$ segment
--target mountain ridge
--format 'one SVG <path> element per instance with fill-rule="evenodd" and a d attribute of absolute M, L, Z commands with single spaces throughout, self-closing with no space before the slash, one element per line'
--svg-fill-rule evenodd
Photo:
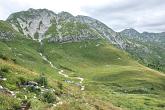
<path fill-rule="evenodd" d="M 163 54 L 160 49 L 151 49 L 154 47 L 162 47 L 155 43 L 147 43 L 133 37 L 125 36 L 120 33 L 115 32 L 105 25 L 98 21 L 88 17 L 81 17 L 76 18 L 65 13 L 62 13 L 54 19 L 51 15 L 44 12 L 40 13 L 36 10 L 30 8 L 30 11 L 25 11 L 20 14 L 12 15 L 12 16 L 16 16 L 14 20 L 11 16 L 9 20 L 10 21 L 0 21 L 0 109 L 5 110 L 12 109 L 16 110 L 21 109 L 24 107 L 35 110 L 43 110 L 47 109 L 56 110 L 119 110 L 123 109 L 126 110 L 164 110 L 165 104 L 165 77 L 164 73 L 148 68 L 132 58 L 133 55 L 137 55 L 137 58 L 141 58 L 141 56 L 145 56 L 145 60 L 156 60 L 157 55 Z M 18 29 L 17 31 L 11 26 L 14 25 Z M 131 55 L 125 51 L 130 51 Z M 153 56 L 149 57 L 148 58 L 149 54 Z M 31 37 L 32 34 L 36 35 Z"/>
<path fill-rule="evenodd" d="M 69 42 L 74 42 L 93 39 L 94 40 L 99 39 L 103 39 L 107 40 L 112 44 L 117 47 L 123 50 L 128 52 L 147 66 L 150 65 L 155 65 L 151 67 L 159 70 L 164 71 L 165 71 L 165 69 L 161 68 L 165 68 L 164 59 L 165 53 L 159 54 L 161 52 L 154 52 L 156 48 L 156 50 L 165 51 L 162 47 L 165 47 L 165 35 L 162 31 L 162 33 L 150 33 L 146 32 L 140 33 L 134 29 L 133 28 L 127 29 L 124 30 L 120 32 L 116 32 L 103 23 L 93 18 L 86 16 L 79 15 L 75 16 L 67 12 L 63 12 L 57 13 L 57 14 L 49 10 L 45 9 L 29 9 L 29 10 L 12 14 L 9 17 L 6 21 L 10 23 L 16 30 L 22 33 L 27 37 L 31 38 L 40 42 L 43 40 L 47 40 L 49 42 L 62 42 L 60 43 Z"/>
<path fill-rule="evenodd" d="M 90 34 L 92 37 L 93 33 L 95 36 L 102 37 L 106 37 L 104 38 L 109 39 L 110 42 L 115 44 L 119 44 L 120 47 L 123 47 L 122 41 L 120 37 L 118 38 L 114 36 L 116 36 L 116 32 L 111 29 L 107 26 L 99 21 L 90 17 L 80 15 L 76 16 L 74 16 L 67 12 L 63 12 L 56 14 L 51 12 L 51 13 L 50 17 L 48 14 L 42 14 L 45 12 L 49 13 L 49 10 L 43 9 L 34 10 L 36 9 L 31 9 L 27 11 L 25 11 L 22 13 L 24 13 L 23 15 L 19 14 L 21 15 L 17 14 L 21 12 L 18 12 L 9 16 L 10 17 L 6 20 L 9 22 L 15 27 L 18 29 L 15 29 L 19 31 L 22 33 L 27 36 L 31 36 L 34 39 L 35 34 L 39 33 L 39 38 L 42 39 L 42 36 L 45 36 L 45 32 L 49 30 L 47 29 L 54 24 L 54 27 L 51 28 L 55 28 L 54 31 L 60 30 L 59 29 L 59 27 L 61 30 L 62 36 L 65 37 L 69 39 L 79 36 L 81 36 L 77 38 L 82 38 L 82 37 L 86 38 L 85 36 L 91 37 L 88 35 Z M 36 17 L 36 19 L 34 23 L 36 23 L 36 25 L 30 27 L 30 26 L 27 25 L 34 21 L 29 21 L 25 19 L 29 19 L 34 14 L 35 17 L 36 11 L 41 13 L 37 13 L 37 16 L 42 16 L 42 19 L 40 19 Z M 56 36 L 56 37 L 61 35 L 57 35 L 58 33 L 58 32 L 53 34 Z M 46 24 L 40 27 L 41 23 Z M 72 30 L 76 30 L 77 31 L 73 32 L 68 32 L 71 31 Z M 34 12 L 31 16 L 31 11 L 35 11 Z M 66 36 L 70 34 L 71 38 L 68 38 L 70 36 Z M 72 28 L 69 31 L 69 26 Z M 46 35 L 49 37 L 52 37 L 48 35 Z M 26 13 L 28 14 L 26 16 L 25 12 Z M 55 26 L 55 25 L 59 25 L 60 26 Z M 75 29 L 73 29 L 75 27 L 77 28 Z M 81 30 L 77 30 L 78 28 Z M 62 29 L 60 28 L 64 28 L 65 29 Z M 47 20 L 43 21 L 45 19 Z M 22 19 L 23 19 L 25 20 L 21 20 Z M 51 22 L 52 19 L 52 24 Z M 97 26 L 97 31 L 96 29 Z M 41 27 L 41 32 L 40 30 Z M 65 31 L 67 32 L 62 32 Z M 88 33 L 89 33 L 89 34 L 85 34 Z M 42 23 L 40 22 L 42 21 Z M 76 27 L 77 25 L 78 27 Z M 17 18 L 14 18 L 15 17 Z M 26 23 L 27 22 L 29 23 Z M 81 31 L 82 30 L 84 31 Z M 120 42 L 122 43 L 119 43 Z"/>

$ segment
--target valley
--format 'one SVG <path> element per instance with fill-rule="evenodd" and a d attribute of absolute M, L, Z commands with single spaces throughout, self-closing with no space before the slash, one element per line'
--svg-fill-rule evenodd
<path fill-rule="evenodd" d="M 11 14 L 6 21 L 0 21 L 0 110 L 6 110 L 10 109 L 14 110 L 18 110 L 24 107 L 33 110 L 165 110 L 165 86 L 164 61 L 164 40 L 163 42 L 164 37 L 160 37 L 161 40 L 155 40 L 160 43 L 149 43 L 153 40 L 137 40 L 141 39 L 141 35 L 136 36 L 131 32 L 123 32 L 119 33 L 114 31 L 106 25 L 95 19 L 85 16 L 74 16 L 66 12 L 62 12 L 57 14 L 47 9 L 29 9 L 29 10 Z M 147 67 L 147 64 L 151 64 L 155 61 L 159 61 L 159 65 L 154 63 L 156 68 Z M 141 58 L 141 54 L 148 54 Z M 154 46 L 159 49 L 153 49 Z M 137 37 L 136 39 L 131 37 Z M 160 67 L 159 71 L 157 67 Z"/>

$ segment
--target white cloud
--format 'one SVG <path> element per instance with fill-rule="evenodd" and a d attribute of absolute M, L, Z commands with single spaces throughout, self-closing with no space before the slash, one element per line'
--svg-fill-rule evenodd
<path fill-rule="evenodd" d="M 103 22 L 113 29 L 117 31 L 124 30 L 122 29 L 129 28 L 134 28 L 138 30 L 139 31 L 151 31 L 158 32 L 165 31 L 165 22 L 164 18 L 165 14 L 165 0 L 0 0 L 0 19 L 6 19 L 11 13 L 19 11 L 26 10 L 29 8 L 36 8 L 34 9 L 42 8 L 46 8 L 53 11 L 57 13 L 62 11 L 66 11 L 71 13 L 74 15 L 87 15 L 102 21 Z"/>

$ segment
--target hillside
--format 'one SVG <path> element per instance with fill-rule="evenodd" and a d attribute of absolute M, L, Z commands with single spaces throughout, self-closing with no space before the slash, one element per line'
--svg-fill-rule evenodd
<path fill-rule="evenodd" d="M 41 41 L 45 39 L 49 39 L 50 42 L 69 42 L 93 39 L 100 39 L 98 38 L 106 39 L 112 44 L 116 47 L 123 50 L 128 52 L 129 53 L 137 60 L 141 63 L 151 68 L 164 72 L 165 70 L 164 58 L 165 56 L 164 48 L 165 48 L 164 42 L 165 34 L 163 33 L 147 33 L 149 32 L 140 33 L 137 31 L 133 29 L 127 29 L 120 32 L 119 33 L 114 31 L 110 28 L 101 22 L 93 18 L 87 16 L 77 15 L 79 16 L 74 16 L 71 14 L 67 12 L 62 12 L 57 14 L 49 10 L 45 9 L 32 9 L 32 8 L 26 11 L 17 12 L 10 15 L 7 20 L 11 24 L 13 28 L 23 34 L 27 37 L 32 39 L 35 40 Z"/>
<path fill-rule="evenodd" d="M 165 107 L 165 75 L 162 73 L 151 69 L 140 64 L 133 59 L 131 55 L 118 48 L 123 48 L 125 45 L 120 42 L 119 37 L 114 37 L 119 34 L 109 28 L 105 29 L 106 26 L 101 24 L 97 20 L 91 21 L 91 18 L 78 16 L 76 18 L 67 13 L 55 14 L 50 11 L 44 15 L 54 19 L 50 24 L 46 21 L 40 15 L 36 15 L 35 11 L 43 11 L 45 14 L 46 9 L 42 10 L 38 10 L 30 9 L 29 11 L 19 12 L 10 16 L 7 21 L 1 21 L 0 24 L 0 89 L 0 110 L 13 109 L 17 110 L 23 107 L 31 108 L 33 110 L 43 110 L 47 109 L 54 110 L 107 110 L 137 110 L 141 109 L 150 110 L 152 109 L 157 110 L 163 110 Z M 42 18 L 42 24 L 38 23 L 41 21 L 35 18 Z M 23 19 L 25 15 L 30 17 Z M 33 23 L 28 27 L 29 22 Z M 18 20 L 21 16 L 22 21 Z M 78 21 L 73 21 L 78 18 Z M 34 12 L 36 16 L 33 16 Z M 56 19 L 59 24 L 57 24 Z M 117 49 L 114 45 L 118 47 Z"/>
<path fill-rule="evenodd" d="M 130 53 L 141 62 L 147 66 L 154 69 L 165 72 L 165 39 L 165 34 L 163 33 L 150 33 L 146 32 L 140 33 L 137 31 L 133 29 L 126 29 L 119 33 L 125 38 L 126 38 L 132 42 L 129 47 L 125 49 L 126 51 Z"/>

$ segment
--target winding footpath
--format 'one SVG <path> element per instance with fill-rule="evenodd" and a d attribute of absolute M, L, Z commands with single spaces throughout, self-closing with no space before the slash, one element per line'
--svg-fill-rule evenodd
<path fill-rule="evenodd" d="M 39 53 L 43 60 L 47 61 L 50 65 L 52 68 L 59 70 L 58 73 L 59 74 L 66 78 L 75 79 L 79 80 L 80 87 L 80 91 L 81 89 L 83 91 L 85 88 L 86 87 L 82 85 L 82 84 L 84 80 L 84 78 L 80 77 L 71 77 L 64 73 L 64 70 L 60 69 L 59 69 L 55 66 L 53 65 L 51 61 L 50 61 L 41 53 Z"/>
<path fill-rule="evenodd" d="M 58 73 L 59 74 L 64 77 L 67 78 L 80 80 L 79 81 L 80 90 L 83 91 L 85 88 L 84 84 L 83 86 L 82 84 L 84 80 L 84 78 L 80 77 L 71 77 L 64 73 L 64 70 L 60 69 L 59 69 L 55 66 L 53 65 L 51 61 L 50 61 L 41 53 L 39 53 L 43 60 L 47 61 L 50 65 L 51 67 L 57 70 L 59 70 Z M 58 100 L 60 101 L 52 105 L 55 107 L 58 105 L 62 105 L 63 104 L 63 100 L 62 102 L 61 100 L 58 96 L 57 99 Z"/>

